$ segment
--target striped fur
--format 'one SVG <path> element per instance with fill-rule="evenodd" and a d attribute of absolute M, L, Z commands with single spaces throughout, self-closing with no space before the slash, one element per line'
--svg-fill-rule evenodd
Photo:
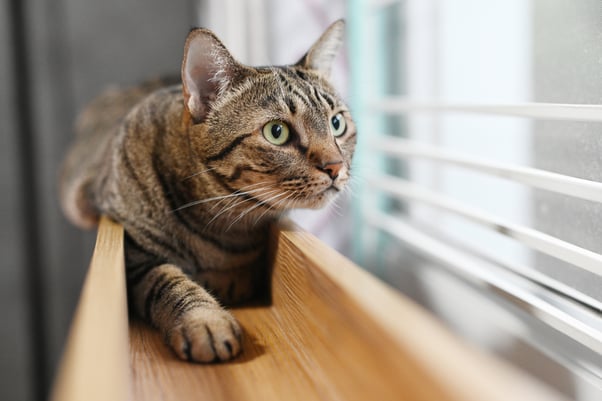
<path fill-rule="evenodd" d="M 326 78 L 343 30 L 343 23 L 339 20 L 328 29 L 300 62 L 292 66 L 251 68 L 237 63 L 213 34 L 205 29 L 192 30 L 186 42 L 181 85 L 169 85 L 156 81 L 134 88 L 109 91 L 93 102 L 82 114 L 77 124 L 78 136 L 64 163 L 61 185 L 62 206 L 68 218 L 81 227 L 93 227 L 101 214 L 106 214 L 124 225 L 128 291 L 131 309 L 160 330 L 176 354 L 183 359 L 200 362 L 229 360 L 241 351 L 241 329 L 234 317 L 220 305 L 242 302 L 265 292 L 267 231 L 271 223 L 290 208 L 321 208 L 343 190 L 349 178 L 351 160 L 355 145 L 355 127 L 347 109 Z M 275 145 L 266 139 L 262 128 L 273 119 L 288 124 L 290 135 L 285 145 Z M 331 119 L 339 113 L 346 119 L 346 129 L 341 136 L 334 136 Z"/>

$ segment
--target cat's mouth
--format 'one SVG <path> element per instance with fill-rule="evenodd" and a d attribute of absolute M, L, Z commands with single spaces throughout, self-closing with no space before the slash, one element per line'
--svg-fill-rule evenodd
<path fill-rule="evenodd" d="M 318 183 L 314 182 L 307 186 L 300 188 L 287 188 L 282 191 L 275 194 L 268 192 L 266 200 L 259 198 L 263 203 L 271 209 L 283 211 L 299 208 L 310 209 L 319 209 L 324 207 L 340 194 L 343 190 L 346 184 L 346 180 L 329 180 L 329 183 L 324 180 Z"/>
<path fill-rule="evenodd" d="M 320 192 L 311 196 L 307 198 L 307 205 L 306 207 L 314 209 L 319 209 L 325 206 L 335 198 L 342 190 L 340 186 L 333 183 L 332 184 Z"/>
<path fill-rule="evenodd" d="M 340 192 L 342 190 L 339 187 L 334 184 L 334 182 L 333 182 L 330 187 L 325 190 L 325 192 L 327 192 L 333 190 L 336 192 Z"/>

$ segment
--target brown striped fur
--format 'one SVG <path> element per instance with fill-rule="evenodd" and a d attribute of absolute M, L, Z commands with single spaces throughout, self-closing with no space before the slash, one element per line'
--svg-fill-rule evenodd
<path fill-rule="evenodd" d="M 112 90 L 102 95 L 83 112 L 77 123 L 77 138 L 64 163 L 61 184 L 62 206 L 68 218 L 79 227 L 93 227 L 102 213 L 123 224 L 126 231 L 126 256 L 128 291 L 131 309 L 158 328 L 178 356 L 191 361 L 204 362 L 229 360 L 241 351 L 241 329 L 233 316 L 220 305 L 244 301 L 265 290 L 265 252 L 268 226 L 284 212 L 292 208 L 318 208 L 327 204 L 347 184 L 355 142 L 355 127 L 346 107 L 327 80 L 331 64 L 341 42 L 344 24 L 340 20 L 331 26 L 297 64 L 283 67 L 249 67 L 236 62 L 217 38 L 207 29 L 193 29 L 186 40 L 182 70 L 182 85 L 165 86 L 165 82 L 156 81 L 134 88 Z M 290 130 L 289 139 L 283 145 L 274 145 L 264 134 L 264 125 L 275 120 L 285 122 Z M 342 134 L 335 137 L 332 118 L 340 113 L 348 125 Z"/>

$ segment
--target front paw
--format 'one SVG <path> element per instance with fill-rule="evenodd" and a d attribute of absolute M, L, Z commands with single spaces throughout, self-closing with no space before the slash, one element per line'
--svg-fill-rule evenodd
<path fill-rule="evenodd" d="M 240 353 L 242 346 L 242 331 L 238 323 L 232 315 L 225 310 L 217 308 L 213 309 L 198 308 L 186 313 L 180 320 L 177 325 L 168 331 L 166 340 L 178 356 L 182 359 L 194 362 L 214 362 L 230 360 Z"/>

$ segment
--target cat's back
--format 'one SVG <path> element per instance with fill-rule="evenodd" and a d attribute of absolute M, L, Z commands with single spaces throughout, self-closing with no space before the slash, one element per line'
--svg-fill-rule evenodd
<path fill-rule="evenodd" d="M 138 85 L 125 87 L 116 86 L 107 88 L 104 92 L 91 101 L 82 111 L 79 115 L 76 122 L 75 129 L 77 139 L 98 134 L 102 135 L 107 133 L 122 121 L 131 110 L 135 106 L 150 95 L 160 89 L 180 83 L 179 78 L 173 78 L 169 77 L 149 80 Z"/>
<path fill-rule="evenodd" d="M 122 88 L 118 87 L 110 87 L 87 105 L 78 116 L 75 126 L 75 140 L 68 152 L 61 169 L 59 190 L 61 205 L 66 215 L 72 223 L 83 228 L 90 228 L 96 225 L 99 217 L 99 213 L 94 204 L 92 197 L 92 185 L 103 164 L 106 164 L 111 141 L 117 134 L 125 118 L 138 105 L 146 100 L 154 93 L 161 89 L 174 84 L 179 83 L 179 79 L 162 78 L 148 81 L 140 85 Z"/>

